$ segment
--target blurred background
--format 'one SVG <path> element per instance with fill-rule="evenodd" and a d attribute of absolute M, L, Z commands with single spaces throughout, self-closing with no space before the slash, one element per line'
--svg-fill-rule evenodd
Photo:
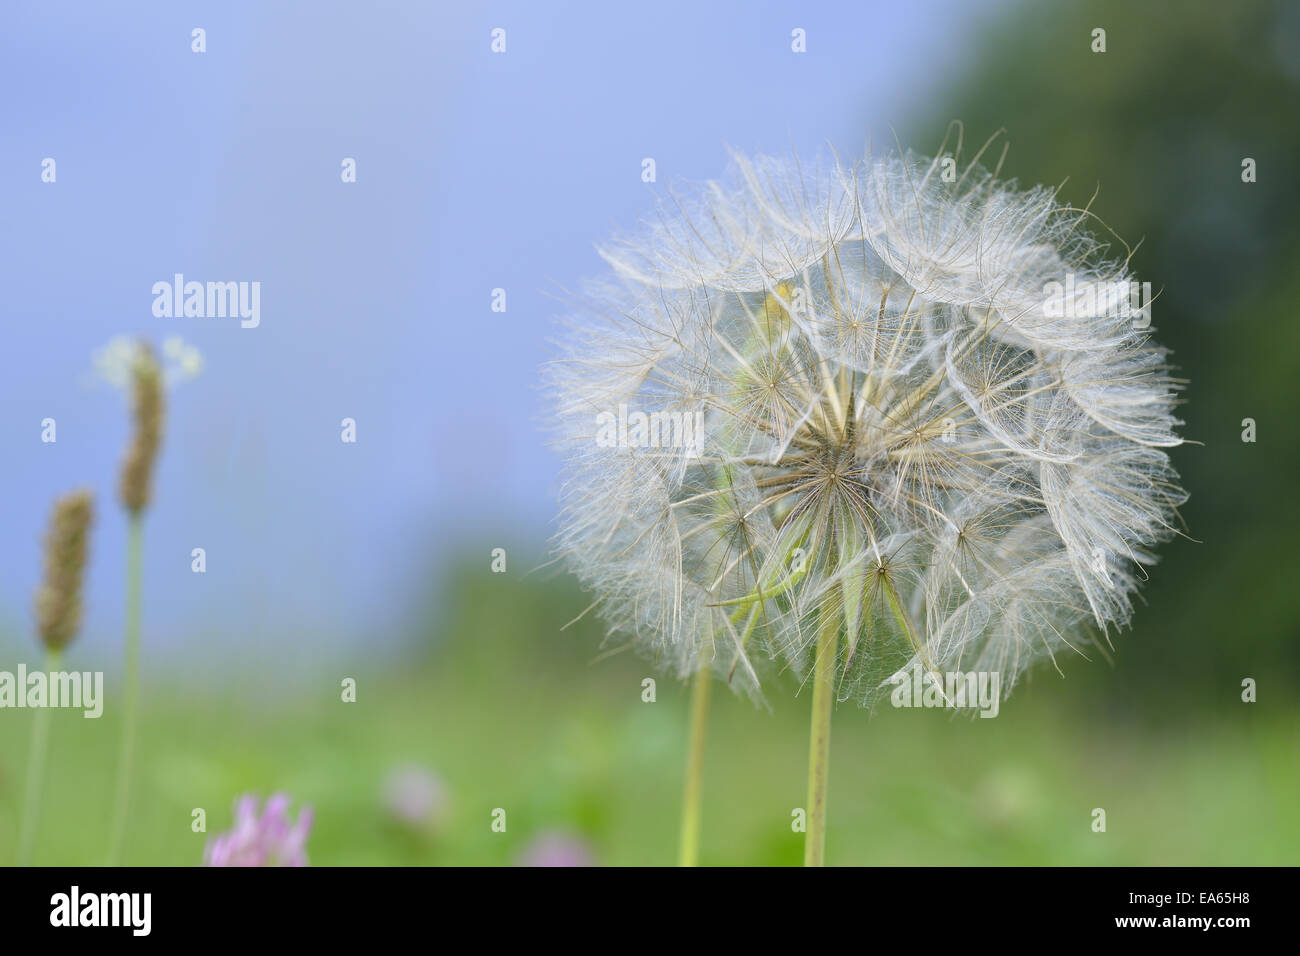
<path fill-rule="evenodd" d="M 673 863 L 686 732 L 686 693 L 662 676 L 655 704 L 641 702 L 647 665 L 626 654 L 603 656 L 598 621 L 560 629 L 588 605 L 570 578 L 544 564 L 559 462 L 545 443 L 537 371 L 566 291 L 603 270 L 593 245 L 649 213 L 658 187 L 723 175 L 728 151 L 850 155 L 895 143 L 934 153 L 953 119 L 963 122 L 967 156 L 998 131 L 1010 146 L 1001 174 L 1055 186 L 1137 248 L 1133 268 L 1158 291 L 1153 322 L 1187 380 L 1186 445 L 1172 454 L 1192 497 L 1183 512 L 1191 534 L 1162 548 L 1131 630 L 1117 637 L 1112 661 L 1072 659 L 1035 672 L 994 720 L 953 720 L 939 712 L 838 709 L 833 737 L 829 863 L 1271 864 L 1300 862 L 1300 604 L 1297 512 L 1300 222 L 1300 7 L 1262 2 L 1166 8 L 1117 2 L 667 3 L 621 10 L 595 3 L 186 4 L 136 3 L 126 10 L 21 0 L 0 9 L 0 83 L 8 101 L 0 141 L 5 366 L 0 388 L 0 671 L 40 664 L 31 608 L 51 500 L 83 484 L 98 494 L 83 630 L 65 666 L 106 672 L 108 703 L 100 721 L 56 710 L 37 862 L 102 862 L 119 719 L 126 524 L 115 486 L 130 427 L 125 393 L 96 376 L 94 354 L 116 336 L 181 337 L 203 354 L 203 372 L 169 390 L 167 430 L 145 533 L 144 705 L 126 863 L 197 864 L 207 836 L 190 830 L 192 808 L 206 808 L 210 833 L 226 827 L 237 794 L 283 791 L 317 811 L 309 849 L 314 864 L 525 863 L 547 854 L 605 864 Z M 703 863 L 786 864 L 802 859 L 789 811 L 804 802 L 808 698 L 794 684 L 770 694 L 773 712 L 715 694 L 704 785 Z M 261 282 L 261 323 L 153 316 L 153 282 L 186 279 Z M 32 712 L 0 710 L 0 863 L 12 860 Z M 357 680 L 357 703 L 340 702 L 342 678 Z M 641 182 L 643 158 L 655 158 L 659 184 Z M 357 443 L 340 442 L 341 419 L 356 420 Z M 194 547 L 206 549 L 207 573 L 190 572 Z M 1091 832 L 1095 807 L 1107 809 L 1108 833 Z M 57 420 L 57 443 L 41 442 L 42 419 Z M 492 29 L 506 30 L 506 53 L 491 53 Z M 507 832 L 491 832 L 493 809 L 507 810 Z M 491 573 L 494 548 L 506 549 L 507 572 Z M 1241 702 L 1246 677 L 1258 682 L 1258 702 Z M 807 53 L 791 52 L 793 29 L 806 31 Z M 41 182 L 43 159 L 56 160 L 57 182 Z M 340 181 L 344 158 L 356 160 L 356 183 Z M 1242 183 L 1244 158 L 1256 160 L 1257 183 Z M 205 30 L 206 53 L 191 52 L 193 28 Z"/>

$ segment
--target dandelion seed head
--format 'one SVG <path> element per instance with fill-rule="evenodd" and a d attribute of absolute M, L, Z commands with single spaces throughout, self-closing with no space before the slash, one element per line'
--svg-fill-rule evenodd
<path fill-rule="evenodd" d="M 704 665 L 757 698 L 773 670 L 809 675 L 820 621 L 835 620 L 842 631 L 835 671 L 839 694 L 870 705 L 908 668 L 999 671 L 1004 694 L 1029 665 L 1131 621 L 1133 594 L 1185 498 L 1164 449 L 1175 445 L 1177 383 L 1150 326 L 1120 300 L 1091 296 L 1091 289 L 1130 288 L 1135 277 L 1088 232 L 1090 213 L 1065 205 L 1045 187 L 1022 190 L 974 164 L 906 153 L 844 164 L 735 157 L 732 181 L 668 197 L 638 237 L 617 240 L 601 250 L 611 273 L 584 287 L 546 372 L 564 469 L 556 548 L 586 587 L 609 630 L 682 677 Z M 595 440 L 597 416 L 623 407 L 659 417 L 699 415 L 703 434 L 694 446 Z"/>

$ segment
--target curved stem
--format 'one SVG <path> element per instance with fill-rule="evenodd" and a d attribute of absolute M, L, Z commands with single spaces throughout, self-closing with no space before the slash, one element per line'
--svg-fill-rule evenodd
<path fill-rule="evenodd" d="M 131 773 L 135 742 L 139 674 L 142 561 L 142 518 L 138 513 L 130 517 L 128 541 L 126 625 L 126 652 L 123 709 L 123 730 L 119 760 L 116 793 L 111 832 L 108 865 L 116 865 L 120 857 L 126 825 Z"/>
<path fill-rule="evenodd" d="M 683 867 L 693 867 L 697 865 L 701 816 L 701 783 L 703 758 L 712 676 L 709 666 L 703 666 L 695 675 L 692 688 L 689 745 L 684 791 L 679 856 L 679 865 Z"/>
<path fill-rule="evenodd" d="M 830 731 L 840 620 L 835 614 L 826 613 L 823 618 L 817 644 L 814 668 L 807 806 L 804 866 L 824 866 Z"/>
<path fill-rule="evenodd" d="M 49 734 L 50 706 L 37 708 L 34 716 L 18 850 L 18 866 L 30 865 L 38 825 L 41 792 L 43 785 Z M 47 674 L 57 670 L 60 656 L 58 650 L 51 650 L 46 653 L 45 668 Z M 19 688 L 19 693 L 25 693 L 25 688 Z"/>

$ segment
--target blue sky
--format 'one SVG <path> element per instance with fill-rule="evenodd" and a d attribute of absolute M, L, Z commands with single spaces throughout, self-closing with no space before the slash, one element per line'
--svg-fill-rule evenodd
<path fill-rule="evenodd" d="M 0 644 L 27 653 L 44 524 L 54 495 L 83 484 L 99 492 L 83 649 L 89 657 L 115 655 L 120 640 L 125 523 L 114 493 L 128 426 L 124 395 L 92 380 L 91 354 L 115 335 L 180 336 L 204 353 L 203 376 L 175 388 L 146 541 L 146 641 L 156 661 L 210 659 L 254 648 L 307 657 L 329 647 L 376 643 L 397 632 L 437 581 L 437 568 L 485 542 L 535 556 L 554 503 L 556 462 L 540 434 L 541 398 L 535 386 L 560 291 L 603 269 L 593 245 L 650 211 L 655 190 L 641 181 L 641 159 L 655 158 L 660 186 L 722 175 L 728 150 L 814 153 L 828 143 L 847 154 L 884 141 L 961 74 L 972 28 L 996 3 L 914 3 L 398 4 L 135 3 L 123 6 L 9 1 L 0 12 L 0 85 L 7 93 L 0 162 L 6 302 L 0 441 L 9 452 L 0 476 Z M 261 326 L 243 330 L 236 319 L 155 318 L 151 285 L 179 272 L 194 280 L 261 282 Z M 190 573 L 191 548 L 207 549 L 207 574 Z M 40 421 L 56 418 L 58 443 L 40 443 Z M 342 418 L 357 420 L 357 444 L 340 442 Z M 357 183 L 340 182 L 343 158 L 357 160 Z M 506 29 L 506 54 L 491 53 L 491 30 Z M 807 53 L 790 51 L 792 29 L 806 30 Z M 507 289 L 507 312 L 489 309 L 495 287 Z M 206 53 L 191 52 L 192 28 L 206 30 Z M 57 182 L 41 182 L 43 158 L 56 160 Z"/>

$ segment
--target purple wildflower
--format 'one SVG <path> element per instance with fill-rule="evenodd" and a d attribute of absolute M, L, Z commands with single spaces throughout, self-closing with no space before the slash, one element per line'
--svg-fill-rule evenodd
<path fill-rule="evenodd" d="M 594 855 L 587 843 L 575 835 L 556 831 L 542 833 L 533 839 L 525 849 L 518 860 L 518 865 L 526 867 L 590 867 L 596 865 Z"/>
<path fill-rule="evenodd" d="M 304 805 L 295 824 L 291 819 L 288 810 L 291 800 L 283 793 L 270 796 L 259 816 L 257 796 L 245 794 L 236 800 L 234 807 L 234 825 L 230 830 L 211 839 L 205 849 L 204 865 L 215 867 L 308 866 L 305 844 L 313 819 L 312 809 Z"/>
<path fill-rule="evenodd" d="M 385 781 L 383 791 L 383 806 L 390 818 L 401 825 L 415 831 L 430 832 L 437 830 L 447 815 L 448 797 L 446 788 L 441 778 L 429 769 L 418 765 L 404 765 L 391 771 Z"/>

